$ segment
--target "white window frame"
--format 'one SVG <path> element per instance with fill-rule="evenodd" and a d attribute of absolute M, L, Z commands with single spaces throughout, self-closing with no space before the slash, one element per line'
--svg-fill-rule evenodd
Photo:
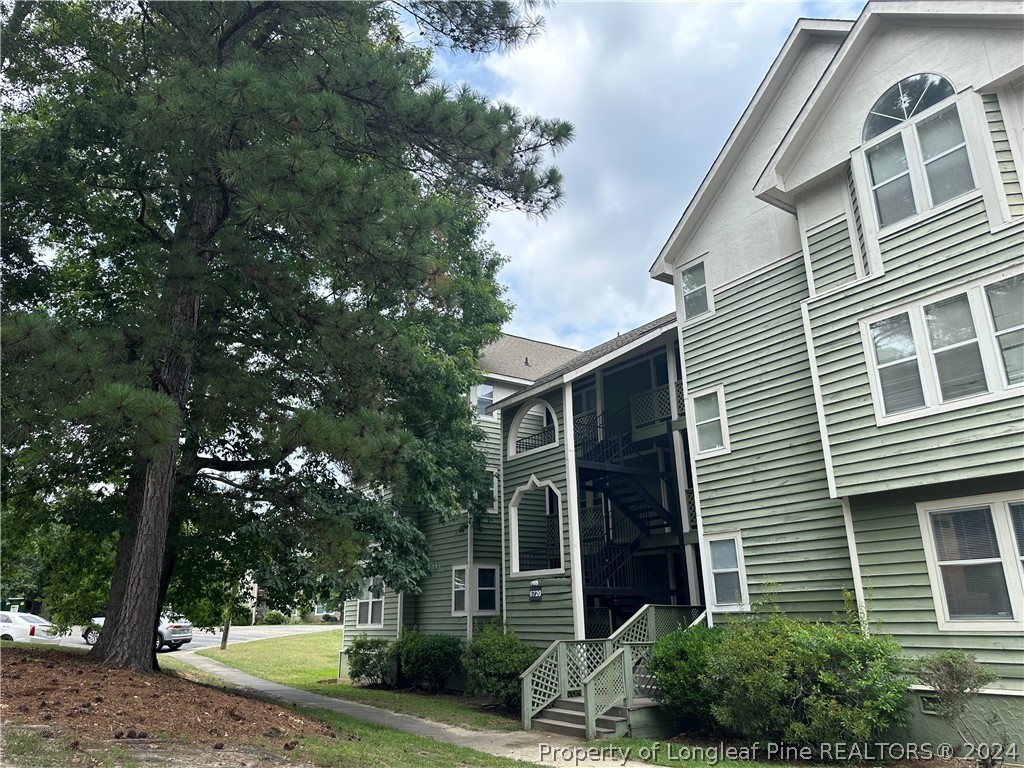
<path fill-rule="evenodd" d="M 367 582 L 362 589 L 362 594 L 369 595 L 369 597 L 358 597 L 356 608 L 356 628 L 383 628 L 385 621 L 385 617 L 384 613 L 385 607 L 385 597 L 386 587 L 382 587 L 381 597 L 375 599 L 369 589 L 376 583 L 382 583 L 378 576 Z M 373 603 L 380 602 L 380 613 L 381 619 L 379 623 L 372 622 L 373 610 Z M 367 623 L 359 622 L 361 604 L 367 604 Z"/>
<path fill-rule="evenodd" d="M 495 392 L 493 384 L 486 383 L 482 383 L 475 386 L 473 390 L 473 406 L 478 418 L 492 420 L 496 419 L 496 415 L 492 413 L 491 415 L 486 414 L 480 406 L 481 399 L 480 392 L 480 387 L 489 387 L 491 390 L 489 402 L 487 407 L 490 407 L 495 402 Z"/>
<path fill-rule="evenodd" d="M 688 431 L 692 438 L 692 448 L 695 459 L 699 459 L 729 454 L 731 450 L 725 395 L 724 384 L 720 384 L 715 386 L 694 391 L 687 394 L 687 406 L 685 410 Z M 700 450 L 696 419 L 695 400 L 711 394 L 717 395 L 723 442 L 723 446 L 704 450 Z"/>
<path fill-rule="evenodd" d="M 558 418 L 552 405 L 542 398 L 532 398 L 521 405 L 511 423 L 508 435 L 507 454 L 507 460 L 513 460 L 555 449 L 560 445 L 560 432 Z M 550 418 L 554 431 L 554 440 L 539 447 L 520 452 L 515 451 L 519 430 L 523 421 L 531 410 L 538 405 L 545 409 L 545 420 Z"/>
<path fill-rule="evenodd" d="M 709 575 L 708 581 L 712 594 L 706 597 L 711 609 L 718 612 L 749 612 L 751 608 L 750 603 L 741 532 L 735 530 L 705 534 L 705 560 L 707 564 Z M 741 602 L 719 603 L 715 588 L 713 561 L 711 555 L 711 542 L 729 540 L 734 542 L 737 558 L 737 572 L 739 577 Z M 723 569 L 717 572 L 725 572 L 733 569 Z"/>
<path fill-rule="evenodd" d="M 488 470 L 492 475 L 491 502 L 487 509 L 485 510 L 486 514 L 497 515 L 500 509 L 500 490 L 498 469 L 489 466 Z"/>
<path fill-rule="evenodd" d="M 906 421 L 1004 399 L 1020 397 L 1024 386 L 1024 382 L 1010 386 L 996 340 L 996 333 L 985 287 L 1023 273 L 1017 268 L 1002 271 L 901 306 L 863 318 L 859 322 L 863 347 L 869 370 L 869 384 L 872 394 L 877 426 Z M 942 400 L 935 360 L 924 316 L 924 307 L 963 294 L 968 295 L 988 391 L 949 400 Z M 922 407 L 890 414 L 885 413 L 877 356 L 870 330 L 871 324 L 908 313 L 925 403 Z"/>
<path fill-rule="evenodd" d="M 938 629 L 945 632 L 984 632 L 1020 634 L 1024 629 L 1024 571 L 1020 564 L 1023 553 L 1016 551 L 1016 541 L 1009 512 L 1009 502 L 1024 502 L 1024 491 L 1012 491 L 1002 493 L 925 502 L 916 505 L 924 545 L 925 555 Z M 935 512 L 945 512 L 988 505 L 991 512 L 1010 603 L 1014 616 L 1006 620 L 983 619 L 979 620 L 950 619 L 945 599 L 944 588 L 931 521 L 931 514 Z"/>
<path fill-rule="evenodd" d="M 515 490 L 509 504 L 509 523 L 511 570 L 508 579 L 536 578 L 542 576 L 564 574 L 566 562 L 564 516 L 561 511 L 561 494 L 556 485 L 551 481 L 540 481 L 535 475 L 531 475 L 529 481 Z M 519 567 L 518 510 L 522 496 L 531 491 L 543 490 L 545 497 L 545 505 L 549 488 L 553 490 L 559 500 L 559 511 L 557 515 L 559 538 L 560 567 L 537 570 L 521 571 Z M 550 515 L 545 514 L 545 519 Z"/>
<path fill-rule="evenodd" d="M 870 223 L 875 237 L 885 237 L 917 223 L 939 212 L 958 205 L 970 198 L 982 195 L 982 187 L 984 180 L 979 173 L 978 162 L 975 158 L 979 151 L 971 135 L 969 99 L 971 92 L 967 91 L 945 100 L 878 135 L 863 144 L 852 152 L 855 181 L 859 189 L 864 190 L 867 204 L 861 207 L 870 209 Z M 955 107 L 963 136 L 965 148 L 972 177 L 974 188 L 937 205 L 933 204 L 918 135 L 918 125 L 952 106 Z M 872 184 L 868 156 L 869 151 L 897 136 L 901 136 L 904 151 L 906 156 L 916 213 L 882 228 L 876 197 L 874 193 L 876 185 Z"/>
<path fill-rule="evenodd" d="M 461 564 L 452 566 L 451 591 L 451 615 L 455 617 L 464 616 L 488 616 L 500 614 L 500 566 L 493 564 Z M 495 596 L 495 608 L 484 610 L 480 609 L 480 580 L 479 575 L 481 570 L 490 570 L 495 572 L 495 586 L 485 588 L 494 590 Z M 465 594 L 464 610 L 457 610 L 455 606 L 455 596 L 458 591 L 456 587 L 456 574 L 459 570 L 465 573 L 462 590 Z"/>
<path fill-rule="evenodd" d="M 713 291 L 710 284 L 707 265 L 709 253 L 704 253 L 699 257 L 678 266 L 675 276 L 674 284 L 677 304 L 677 311 L 681 324 L 688 324 L 704 319 L 713 315 L 715 311 Z M 682 287 L 682 274 L 698 266 L 703 266 L 705 283 L 703 287 L 707 303 L 707 310 L 691 317 L 686 315 L 685 304 L 685 296 L 695 292 L 695 291 L 684 293 Z"/>

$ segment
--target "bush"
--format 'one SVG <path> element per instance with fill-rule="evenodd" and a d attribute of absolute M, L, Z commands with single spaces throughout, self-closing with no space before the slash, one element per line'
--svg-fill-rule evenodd
<path fill-rule="evenodd" d="M 683 627 L 659 639 L 653 648 L 648 670 L 658 682 L 655 697 L 659 703 L 674 715 L 700 728 L 711 728 L 716 722 L 711 710 L 713 699 L 701 681 L 707 670 L 709 659 L 716 654 L 721 637 L 721 630 L 700 626 L 689 628 Z"/>
<path fill-rule="evenodd" d="M 719 724 L 742 738 L 812 747 L 822 743 L 877 742 L 893 727 L 905 723 L 907 706 L 907 664 L 897 643 L 888 636 L 864 636 L 856 622 L 812 623 L 773 613 L 725 625 L 716 653 L 709 659 L 702 683 L 713 703 L 710 709 Z"/>
<path fill-rule="evenodd" d="M 327 623 L 334 623 L 340 620 L 332 613 L 328 613 L 324 613 L 321 617 L 322 622 Z"/>
<path fill-rule="evenodd" d="M 398 658 L 400 672 L 413 686 L 421 686 L 436 690 L 442 690 L 447 679 L 462 672 L 465 644 L 460 638 L 448 635 L 424 634 L 415 629 L 404 633 L 393 645 L 389 654 L 391 658 Z"/>
<path fill-rule="evenodd" d="M 500 622 L 491 622 L 475 635 L 466 652 L 467 692 L 474 695 L 485 695 L 491 697 L 507 710 L 518 710 L 520 706 L 521 691 L 519 676 L 531 665 L 538 655 L 537 649 L 519 639 L 511 629 L 506 630 Z"/>
<path fill-rule="evenodd" d="M 261 623 L 265 625 L 280 625 L 288 623 L 288 618 L 282 612 L 275 610 L 269 610 L 264 615 Z"/>
<path fill-rule="evenodd" d="M 391 644 L 386 638 L 369 638 L 364 634 L 354 639 L 348 652 L 349 664 L 349 678 L 355 682 L 365 682 L 372 685 L 383 685 L 390 682 L 391 658 L 388 652 Z"/>

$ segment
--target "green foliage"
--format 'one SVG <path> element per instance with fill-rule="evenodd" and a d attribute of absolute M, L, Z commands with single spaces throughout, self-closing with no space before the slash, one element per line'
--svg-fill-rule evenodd
<path fill-rule="evenodd" d="M 712 701 L 711 710 L 717 722 L 727 730 L 746 739 L 813 746 L 824 742 L 876 742 L 891 728 L 906 722 L 906 663 L 898 644 L 890 636 L 864 635 L 856 621 L 815 623 L 789 618 L 775 611 L 726 624 L 717 650 L 709 659 L 702 683 Z"/>
<path fill-rule="evenodd" d="M 348 651 L 349 663 L 349 678 L 355 682 L 365 682 L 372 685 L 383 685 L 391 681 L 392 658 L 388 652 L 391 642 L 383 638 L 369 638 L 364 634 L 354 639 Z"/>
<path fill-rule="evenodd" d="M 321 621 L 325 623 L 335 623 L 340 620 L 332 613 L 328 612 L 321 615 Z"/>
<path fill-rule="evenodd" d="M 288 618 L 283 612 L 275 610 L 268 610 L 264 615 L 260 623 L 266 625 L 282 625 L 290 622 Z"/>
<path fill-rule="evenodd" d="M 464 669 L 465 642 L 456 636 L 427 634 L 414 629 L 402 633 L 399 639 L 394 642 L 390 651 L 390 657 L 398 659 L 400 675 L 411 684 L 439 691 L 444 689 L 445 684 L 448 679 L 461 673 Z"/>
<path fill-rule="evenodd" d="M 474 635 L 466 650 L 465 665 L 467 676 L 467 692 L 474 695 L 485 695 L 491 697 L 507 710 L 518 710 L 520 705 L 521 689 L 519 676 L 534 662 L 538 654 L 537 649 L 517 637 L 513 631 L 497 621 L 492 621 Z"/>
<path fill-rule="evenodd" d="M 957 649 L 937 652 L 915 662 L 914 672 L 921 683 L 933 689 L 934 707 L 937 715 L 953 728 L 966 744 L 985 744 L 989 741 L 973 727 L 968 715 L 972 701 L 976 698 L 980 690 L 997 679 L 996 675 L 977 661 L 975 655 Z M 998 762 L 991 757 L 996 751 L 992 750 L 982 755 L 979 751 L 978 758 L 979 765 L 990 766 Z"/>
<path fill-rule="evenodd" d="M 695 626 L 691 628 L 683 627 L 659 639 L 654 645 L 648 669 L 657 681 L 656 699 L 675 716 L 701 728 L 711 727 L 715 721 L 712 711 L 714 701 L 702 680 L 707 670 L 709 661 L 718 651 L 721 635 L 721 629 Z"/>
<path fill-rule="evenodd" d="M 436 81 L 429 47 L 405 41 L 401 19 L 413 18 L 431 43 L 471 51 L 499 50 L 524 43 L 539 26 L 527 3 L 177 3 L 80 1 L 14 5 L 4 24 L 2 243 L 5 256 L 0 403 L 4 428 L 2 494 L 5 501 L 33 513 L 25 528 L 46 534 L 52 524 L 63 525 L 98 550 L 131 533 L 144 493 L 154 461 L 176 449 L 172 486 L 148 497 L 173 500 L 167 528 L 168 601 L 177 607 L 236 604 L 232 587 L 250 573 L 276 604 L 308 604 L 350 597 L 364 575 L 382 575 L 394 589 L 413 590 L 427 563 L 423 538 L 393 510 L 409 502 L 439 518 L 483 514 L 490 485 L 466 391 L 479 380 L 478 351 L 497 336 L 509 313 L 497 275 L 503 260 L 484 239 L 488 211 L 513 208 L 543 216 L 559 204 L 563 184 L 549 157 L 572 140 L 571 125 L 522 113 L 481 93 Z M 48 584 L 47 603 L 83 602 L 68 578 Z M 89 584 L 110 584 L 114 570 L 107 556 L 90 558 Z M 131 569 L 146 586 L 160 579 L 159 561 Z M 61 499 L 94 496 L 70 515 Z"/>

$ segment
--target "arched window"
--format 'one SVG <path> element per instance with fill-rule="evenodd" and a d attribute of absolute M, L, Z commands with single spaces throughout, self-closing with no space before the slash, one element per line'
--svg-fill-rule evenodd
<path fill-rule="evenodd" d="M 955 93 L 952 85 L 944 76 L 931 73 L 922 73 L 905 78 L 885 91 L 872 107 L 864 124 L 862 138 L 865 142 L 894 127 L 951 96 Z"/>
<path fill-rule="evenodd" d="M 863 127 L 864 155 L 869 185 L 880 230 L 952 200 L 977 188 L 954 88 L 946 78 L 938 74 L 924 73 L 905 78 L 886 90 L 870 110 Z"/>
<path fill-rule="evenodd" d="M 509 503 L 510 539 L 512 575 L 564 572 L 562 554 L 564 541 L 563 520 L 561 501 L 562 495 L 555 483 L 549 480 L 542 481 L 532 474 L 529 481 L 516 489 Z"/>
<path fill-rule="evenodd" d="M 508 456 L 511 457 L 558 444 L 558 425 L 554 410 L 546 401 L 539 399 L 527 402 L 519 409 L 510 426 L 509 435 Z"/>

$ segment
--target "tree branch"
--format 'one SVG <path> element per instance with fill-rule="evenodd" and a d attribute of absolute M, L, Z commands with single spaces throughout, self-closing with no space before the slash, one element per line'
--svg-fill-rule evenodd
<path fill-rule="evenodd" d="M 268 12 L 277 8 L 278 2 L 263 2 L 254 6 L 250 5 L 247 10 L 238 17 L 223 33 L 219 39 L 217 45 L 218 54 L 222 54 L 235 35 L 254 20 L 264 13 Z"/>

